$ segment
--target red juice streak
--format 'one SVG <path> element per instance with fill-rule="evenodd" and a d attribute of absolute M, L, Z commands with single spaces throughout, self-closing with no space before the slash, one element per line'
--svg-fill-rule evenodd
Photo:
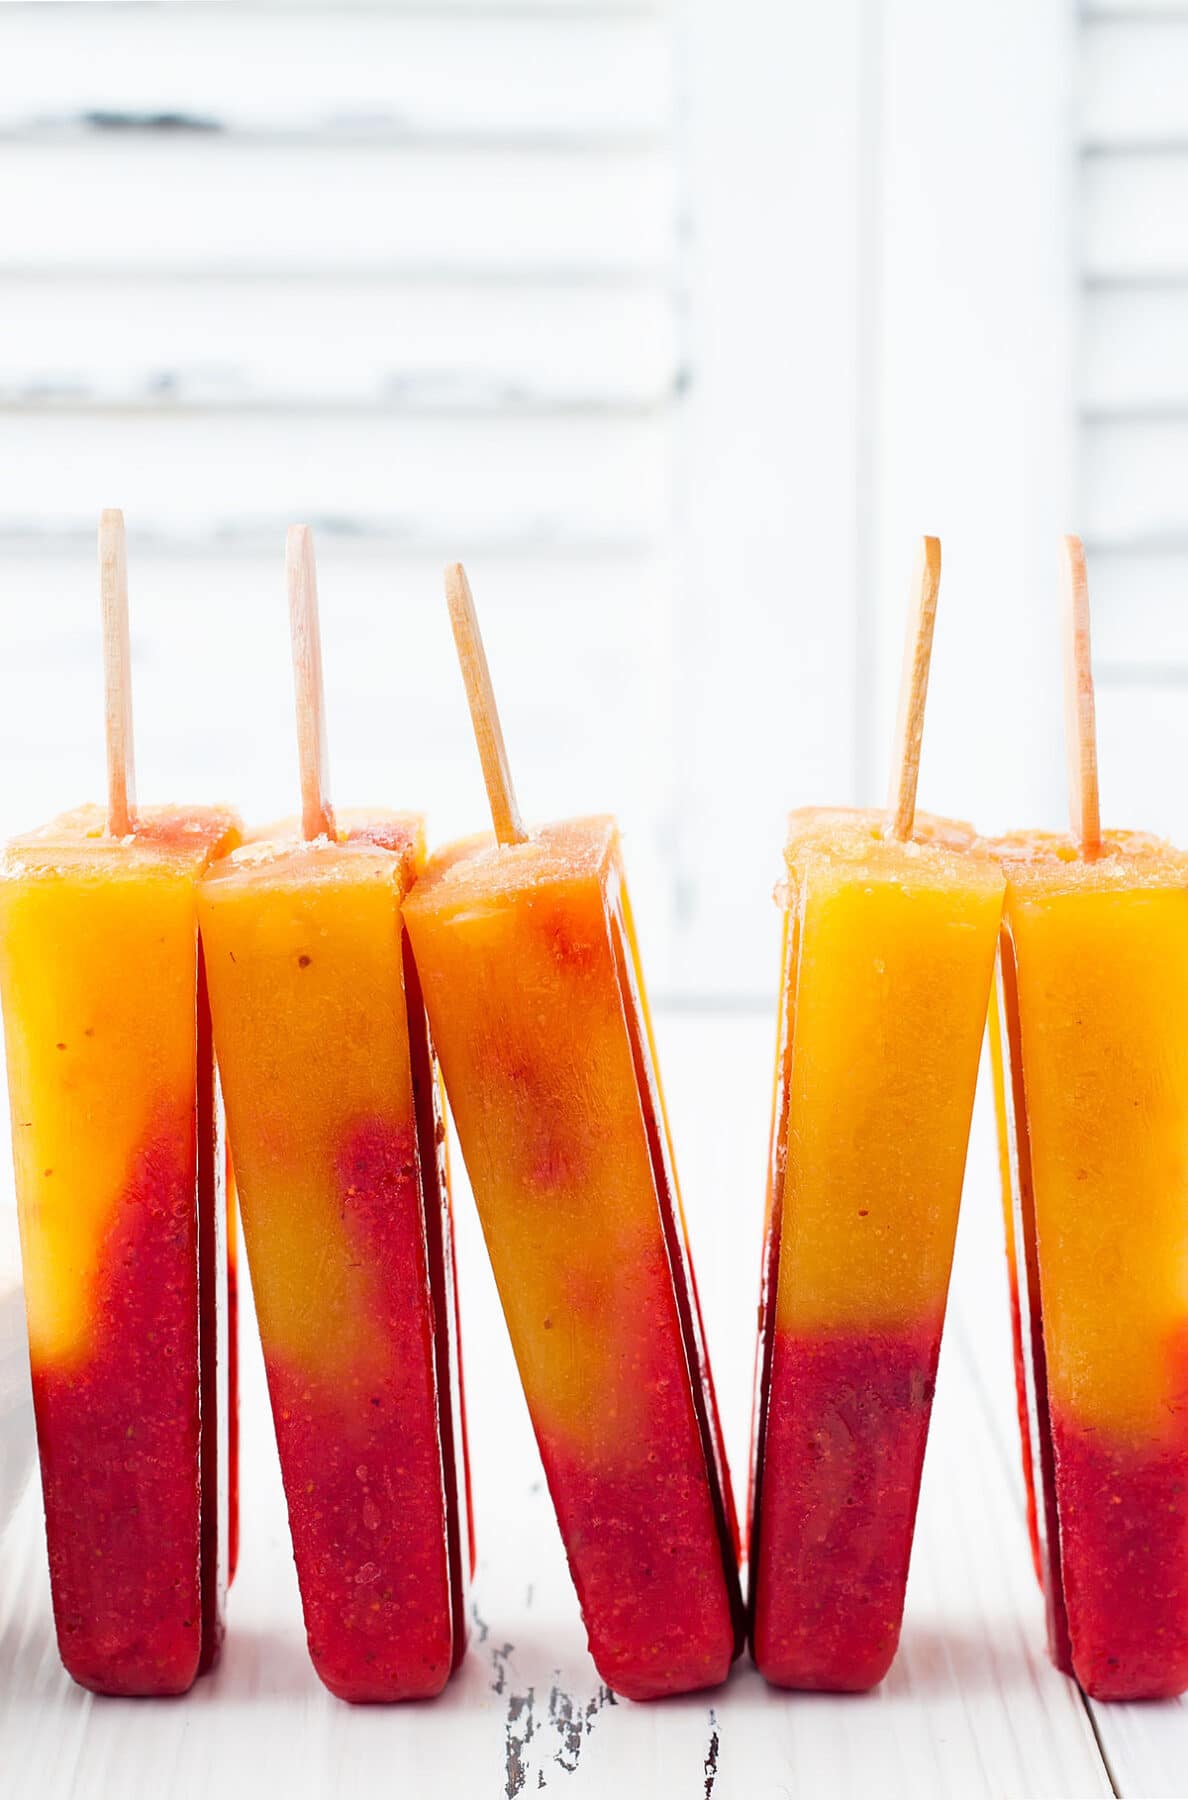
<path fill-rule="evenodd" d="M 734 1655 L 735 1632 L 729 1593 L 723 1580 L 720 1542 L 681 1350 L 667 1332 L 639 1333 L 651 1356 L 636 1359 L 631 1379 L 641 1418 L 629 1433 L 609 1426 L 599 1442 L 577 1446 L 561 1432 L 537 1431 L 543 1462 L 589 1638 L 590 1652 L 603 1679 L 618 1693 L 638 1701 L 718 1684 L 725 1679 Z M 639 1291 L 663 1293 L 671 1279 L 664 1247 L 658 1244 L 652 1266 L 639 1271 Z"/>
<path fill-rule="evenodd" d="M 440 1692 L 450 1674 L 453 1637 L 441 1450 L 438 1429 L 433 1333 L 419 1173 L 413 1136 L 378 1118 L 360 1123 L 343 1147 L 338 1166 L 342 1212 L 352 1256 L 372 1274 L 369 1333 L 380 1350 L 371 1360 L 381 1373 L 327 1375 L 265 1355 L 311 1659 L 323 1683 L 340 1698 L 362 1702 L 428 1697 Z"/>
<path fill-rule="evenodd" d="M 36 1358 L 33 1373 L 54 1612 L 61 1658 L 75 1681 L 100 1693 L 167 1696 L 188 1690 L 197 1673 L 202 1645 L 200 1418 L 194 1115 L 190 1107 L 166 1112 L 136 1155 L 104 1240 L 93 1295 L 89 1350 L 82 1359 L 60 1366 Z"/>
<path fill-rule="evenodd" d="M 942 1322 L 937 1318 L 906 1332 L 775 1332 L 768 1406 L 753 1631 L 754 1658 L 766 1679 L 781 1686 L 844 1691 L 868 1690 L 886 1675 L 898 1643 Z"/>
<path fill-rule="evenodd" d="M 1169 1698 L 1188 1689 L 1188 1334 L 1180 1348 L 1181 1390 L 1173 1407 L 1174 1431 L 1166 1441 L 1141 1447 L 1053 1412 L 1061 1555 L 1073 1671 L 1086 1692 L 1100 1701 Z"/>
<path fill-rule="evenodd" d="M 1038 1255 L 1028 1116 L 1019 1019 L 1015 954 L 1009 931 L 1004 928 L 999 938 L 999 1001 L 1005 1078 L 1008 1084 L 1010 1173 L 1012 1200 L 1011 1219 L 1015 1256 L 1012 1321 L 1023 1462 L 1033 1556 L 1044 1593 L 1049 1653 L 1054 1665 L 1065 1673 L 1073 1672 L 1059 1543 L 1060 1539 Z"/>
<path fill-rule="evenodd" d="M 451 1668 L 456 1669 L 465 1654 L 467 1639 L 466 1592 L 468 1575 L 473 1575 L 475 1552 L 468 1448 L 466 1432 L 451 1199 L 445 1153 L 445 1127 L 422 994 L 407 935 L 402 939 L 410 1053 L 430 1288 L 432 1298 L 438 1420 L 443 1469 L 454 1640 Z"/>

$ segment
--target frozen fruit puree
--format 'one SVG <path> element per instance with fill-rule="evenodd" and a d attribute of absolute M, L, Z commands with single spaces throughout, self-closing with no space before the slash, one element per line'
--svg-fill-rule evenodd
<path fill-rule="evenodd" d="M 920 816 L 908 842 L 885 837 L 882 814 L 815 810 L 792 814 L 786 851 L 785 936 L 752 1477 L 751 1626 L 754 1659 L 767 1679 L 785 1687 L 868 1689 L 885 1675 L 897 1648 L 1003 889 L 998 865 L 973 849 L 965 828 Z"/>
<path fill-rule="evenodd" d="M 1098 1699 L 1170 1696 L 1188 1687 L 1188 913 L 1188 856 L 1146 835 L 1107 834 L 1098 854 L 1086 857 L 1064 836 L 1023 833 L 994 844 L 1007 876 L 998 1009 L 999 1056 L 1011 1079 L 1002 1083 L 1000 1137 L 1008 1151 L 1013 1258 L 1023 1285 L 1018 1312 L 1033 1328 L 1016 1341 L 1028 1399 L 1030 1454 L 1038 1514 L 1059 1524 L 1044 1535 L 1042 1562 L 1055 1657 Z"/>
<path fill-rule="evenodd" d="M 87 807 L 9 845 L 0 870 L 0 967 L 27 1309 L 54 1611 L 62 1659 L 75 1680 L 100 1692 L 134 1695 L 182 1693 L 217 1652 L 227 1536 L 225 1472 L 215 1467 L 220 1429 L 217 1254 L 224 1200 L 209 1028 L 197 934 L 195 889 L 205 865 L 239 838 L 234 816 L 222 811 L 146 810 L 121 840 L 105 835 L 103 814 Z"/>
<path fill-rule="evenodd" d="M 547 828 L 518 843 L 470 840 L 434 858 L 406 904 L 405 915 L 466 1163 L 596 1664 L 609 1686 L 638 1700 L 722 1681 L 738 1648 L 737 1550 L 729 1487 L 641 985 L 638 957 L 613 820 L 585 819 Z"/>
<path fill-rule="evenodd" d="M 214 1026 L 244 1233 L 265 1359 L 311 1657 L 325 1685 L 345 1700 L 382 1702 L 439 1693 L 464 1648 L 464 1469 L 455 1388 L 453 1275 L 433 1061 L 414 973 L 407 980 L 401 902 L 424 856 L 422 823 L 404 815 L 342 813 L 335 840 L 289 837 L 247 844 L 212 870 L 199 893 Z"/>

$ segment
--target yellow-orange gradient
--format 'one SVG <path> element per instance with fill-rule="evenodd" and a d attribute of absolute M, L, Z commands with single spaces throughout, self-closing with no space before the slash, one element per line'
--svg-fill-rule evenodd
<path fill-rule="evenodd" d="M 776 1310 L 776 1330 L 892 1329 L 939 1316 L 944 1306 L 961 1191 L 969 1123 L 1002 903 L 1003 881 L 995 862 L 969 848 L 971 834 L 944 821 L 921 819 L 913 842 L 885 840 L 882 814 L 811 810 L 792 815 L 787 846 L 787 907 L 795 915 L 794 962 L 786 972 L 794 987 L 783 1213 Z"/>
<path fill-rule="evenodd" d="M 1188 1311 L 1188 856 L 1142 834 L 1108 835 L 1101 855 L 1087 862 L 1066 837 L 1022 834 L 997 844 L 1008 878 L 1005 923 L 1014 945 L 1049 1394 L 1052 1412 L 1147 1443 L 1182 1433 L 1183 1377 Z"/>
<path fill-rule="evenodd" d="M 0 870 L 0 980 L 3 984 L 10 1098 L 30 1342 L 34 1363 L 66 1363 L 87 1354 L 91 1294 L 108 1226 L 137 1154 L 161 1130 L 193 1133 L 196 1057 L 195 1013 L 197 974 L 196 882 L 211 859 L 238 841 L 237 822 L 229 812 L 162 808 L 143 811 L 132 834 L 119 841 L 104 836 L 104 817 L 98 808 L 82 808 L 9 845 Z"/>
<path fill-rule="evenodd" d="M 250 841 L 213 869 L 200 889 L 199 905 L 217 1047 L 260 1328 L 270 1357 L 363 1383 L 389 1373 L 387 1336 L 374 1328 L 375 1272 L 350 1239 L 343 1211 L 344 1147 L 378 1120 L 387 1135 L 406 1133 L 409 1163 L 416 1169 L 415 1121 L 402 955 L 401 901 L 424 855 L 422 821 L 412 816 L 368 814 L 365 828 L 348 812 L 339 815 L 340 841 Z"/>
<path fill-rule="evenodd" d="M 649 1401 L 647 1347 L 656 1328 L 679 1331 L 671 1285 L 656 1286 L 665 1256 L 646 1128 L 615 965 L 608 915 L 607 881 L 617 859 L 616 834 L 610 820 L 549 829 L 522 845 L 496 848 L 489 839 L 458 846 L 433 863 L 407 904 L 406 917 L 468 1167 L 519 1366 L 538 1430 L 560 1431 L 572 1444 L 609 1452 L 621 1437 L 646 1426 Z"/>

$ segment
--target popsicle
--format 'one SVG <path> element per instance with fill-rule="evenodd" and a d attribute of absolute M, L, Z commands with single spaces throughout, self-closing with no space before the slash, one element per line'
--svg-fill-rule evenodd
<path fill-rule="evenodd" d="M 394 1701 L 438 1694 L 465 1649 L 466 1491 L 449 1200 L 437 1079 L 419 988 L 405 945 L 400 906 L 425 858 L 422 820 L 380 810 L 335 815 L 327 796 L 323 689 L 312 540 L 307 528 L 291 529 L 287 554 L 303 799 L 302 826 L 243 846 L 210 870 L 199 894 L 215 1039 L 311 1659 L 331 1692 L 350 1701 Z"/>
<path fill-rule="evenodd" d="M 996 863 L 975 849 L 970 828 L 915 814 L 915 796 L 940 564 L 938 541 L 925 539 L 917 571 L 897 734 L 898 749 L 889 813 L 814 809 L 792 814 L 787 841 L 782 969 L 752 1454 L 749 1612 L 753 1656 L 770 1683 L 795 1688 L 864 1690 L 886 1675 L 898 1643 L 1003 888 Z"/>
<path fill-rule="evenodd" d="M 1078 540 L 1065 541 L 1066 686 L 1072 832 L 1016 834 L 995 844 L 1008 880 L 994 1017 L 1009 1263 L 1015 1273 L 1014 1325 L 1024 1448 L 1053 1660 L 1098 1700 L 1157 1698 L 1188 1689 L 1188 1026 L 1188 856 L 1143 833 L 1100 832 L 1085 560 Z"/>
<path fill-rule="evenodd" d="M 195 888 L 207 863 L 239 840 L 235 815 L 219 809 L 135 808 L 124 533 L 121 514 L 108 512 L 99 527 L 107 690 L 108 810 L 85 806 L 10 844 L 0 864 L 0 968 L 27 1315 L 54 1612 L 62 1661 L 76 1681 L 103 1694 L 158 1695 L 182 1693 L 215 1658 L 220 1640 L 229 1530 L 226 1472 L 226 1338 L 223 1171 L 204 971 L 197 931 Z"/>
<path fill-rule="evenodd" d="M 742 1639 L 736 1532 L 728 1476 L 663 1106 L 617 829 L 610 818 L 576 819 L 528 833 L 521 823 L 468 583 L 459 565 L 446 572 L 450 608 L 496 830 L 437 853 L 404 908 L 450 1102 L 595 1663 L 606 1684 L 637 1701 L 723 1681 Z"/>

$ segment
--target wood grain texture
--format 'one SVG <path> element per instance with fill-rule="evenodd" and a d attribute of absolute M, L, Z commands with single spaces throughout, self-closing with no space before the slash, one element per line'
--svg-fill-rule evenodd
<path fill-rule="evenodd" d="M 975 1128 L 975 1165 L 959 1239 L 950 1331 L 942 1358 L 901 1656 L 885 1686 L 864 1698 L 774 1694 L 744 1662 L 722 1690 L 647 1708 L 612 1699 L 590 1661 L 473 1208 L 458 1176 L 459 1259 L 480 1555 L 469 1652 L 455 1683 L 431 1706 L 348 1709 L 319 1689 L 305 1652 L 259 1351 L 249 1314 L 244 1340 L 245 1514 L 241 1572 L 231 1597 L 228 1641 L 222 1666 L 178 1705 L 95 1700 L 70 1685 L 57 1664 L 35 1495 L 0 1544 L 0 1726 L 6 1782 L 43 1800 L 159 1800 L 246 1799 L 262 1786 L 291 1800 L 386 1790 L 458 1800 L 644 1795 L 661 1800 L 784 1800 L 791 1795 L 890 1800 L 1109 1795 L 1110 1787 L 1078 1690 L 1046 1662 L 1040 1599 L 1028 1558 L 1016 1454 L 991 1421 L 987 1392 L 1012 1425 L 1008 1313 L 997 1218 L 992 1123 L 982 1114 Z M 657 1025 L 706 1320 L 736 1479 L 744 1473 L 773 1026 L 765 1015 L 662 1014 Z M 732 1193 L 732 1229 L 723 1230 L 722 1194 Z"/>
<path fill-rule="evenodd" d="M 328 740 L 313 533 L 307 525 L 292 525 L 287 532 L 285 557 L 302 807 L 302 832 L 307 841 L 335 834 L 334 818 L 329 798 Z"/>
<path fill-rule="evenodd" d="M 123 512 L 105 508 L 99 521 L 98 544 L 103 644 L 107 789 L 107 832 L 113 837 L 124 837 L 131 829 L 135 812 L 135 778 L 126 540 Z"/>
<path fill-rule="evenodd" d="M 939 538 L 925 535 L 919 542 L 913 576 L 902 666 L 888 800 L 888 836 L 903 842 L 910 838 L 913 831 L 926 704 L 941 570 L 941 548 Z"/>
<path fill-rule="evenodd" d="M 447 565 L 444 576 L 448 608 L 496 837 L 502 846 L 527 840 L 514 789 L 500 718 L 472 593 L 461 563 Z"/>
<path fill-rule="evenodd" d="M 1062 541 L 1061 565 L 1065 739 L 1071 831 L 1085 856 L 1096 855 L 1101 842 L 1095 703 L 1092 667 L 1088 587 L 1084 548 L 1079 537 L 1068 535 Z"/>

